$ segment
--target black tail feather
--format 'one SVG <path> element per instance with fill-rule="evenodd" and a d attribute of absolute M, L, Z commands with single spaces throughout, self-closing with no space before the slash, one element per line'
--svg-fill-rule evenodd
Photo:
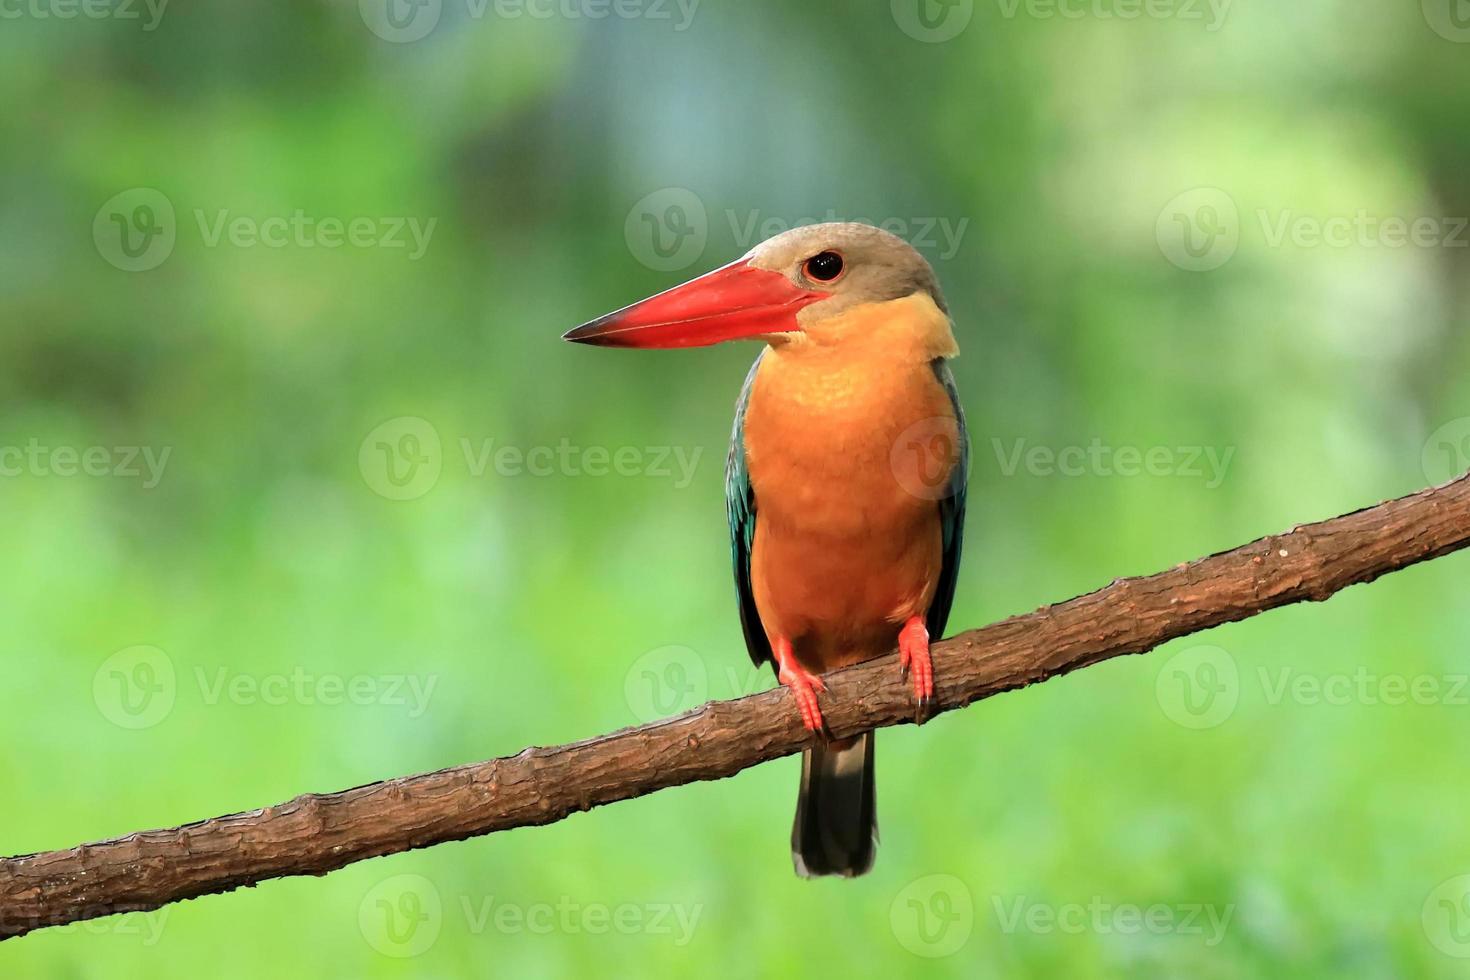
<path fill-rule="evenodd" d="M 834 875 L 853 877 L 866 873 L 873 864 L 877 840 L 874 776 L 874 733 L 869 732 L 843 743 L 818 744 L 804 752 L 800 790 L 792 838 L 792 854 L 796 872 L 803 877 Z"/>

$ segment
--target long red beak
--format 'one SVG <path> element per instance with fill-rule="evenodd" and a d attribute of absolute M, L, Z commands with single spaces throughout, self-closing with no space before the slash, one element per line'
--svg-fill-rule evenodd
<path fill-rule="evenodd" d="M 735 339 L 752 338 L 800 330 L 796 315 L 799 310 L 832 294 L 802 289 L 780 273 L 756 268 L 743 259 L 575 328 L 564 335 L 564 340 L 595 345 L 632 348 L 674 348 L 704 346 Z"/>

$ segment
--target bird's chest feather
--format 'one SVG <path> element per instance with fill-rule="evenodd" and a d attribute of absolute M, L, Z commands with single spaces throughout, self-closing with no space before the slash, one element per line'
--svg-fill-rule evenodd
<path fill-rule="evenodd" d="M 780 525 L 793 525 L 809 535 L 839 537 L 898 531 L 898 526 L 934 513 L 934 497 L 916 491 L 908 472 L 914 464 L 913 447 L 922 446 L 929 429 L 951 430 L 953 414 L 946 394 L 927 363 L 886 364 L 836 358 L 795 362 L 774 351 L 767 354 L 755 381 L 745 419 L 746 458 L 761 515 Z"/>
<path fill-rule="evenodd" d="M 957 428 L 949 398 L 927 359 L 896 360 L 859 351 L 787 352 L 768 350 L 754 381 L 744 420 L 745 452 L 757 510 L 752 566 L 757 605 L 767 630 L 795 638 L 798 657 L 824 668 L 886 651 L 893 644 L 893 624 L 922 613 L 931 600 L 942 562 L 942 537 L 936 496 L 914 478 L 914 445 L 958 445 Z M 955 455 L 947 452 L 930 462 L 934 473 L 946 479 Z"/>

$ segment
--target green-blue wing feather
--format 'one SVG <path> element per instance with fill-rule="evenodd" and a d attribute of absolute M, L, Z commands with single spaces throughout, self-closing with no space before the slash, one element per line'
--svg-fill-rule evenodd
<path fill-rule="evenodd" d="M 738 400 L 726 469 L 726 494 L 727 514 L 731 536 L 731 550 L 741 623 L 749 655 L 756 665 L 773 660 L 772 652 L 756 607 L 751 579 L 750 559 L 755 531 L 756 501 L 748 471 L 743 434 L 743 424 L 752 386 L 761 360 L 758 356 L 745 381 Z"/>
<path fill-rule="evenodd" d="M 943 637 L 956 589 L 963 539 L 970 454 L 968 431 L 953 374 L 943 358 L 932 361 L 935 375 L 948 394 L 957 423 L 960 442 L 959 460 L 951 473 L 947 495 L 939 501 L 943 541 L 941 571 L 933 600 L 928 611 L 926 625 L 932 640 Z"/>

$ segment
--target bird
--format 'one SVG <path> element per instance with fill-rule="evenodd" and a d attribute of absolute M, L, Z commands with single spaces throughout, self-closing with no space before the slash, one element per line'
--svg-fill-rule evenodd
<path fill-rule="evenodd" d="M 933 268 L 909 242 L 864 222 L 830 222 L 792 228 L 762 242 L 736 261 L 567 331 L 563 339 L 582 344 L 632 349 L 687 348 L 745 339 L 764 343 L 739 392 L 725 477 L 726 505 L 739 616 L 747 650 L 757 666 L 770 662 L 814 739 L 805 750 L 791 843 L 794 868 L 800 877 L 857 876 L 871 870 L 877 845 L 873 731 L 840 740 L 827 737 L 821 707 L 824 672 L 899 651 L 900 671 L 909 678 L 919 713 L 932 703 L 935 691 L 930 639 L 942 637 L 955 595 L 964 531 L 969 450 L 964 414 L 948 361 L 959 353 L 950 316 Z"/>

